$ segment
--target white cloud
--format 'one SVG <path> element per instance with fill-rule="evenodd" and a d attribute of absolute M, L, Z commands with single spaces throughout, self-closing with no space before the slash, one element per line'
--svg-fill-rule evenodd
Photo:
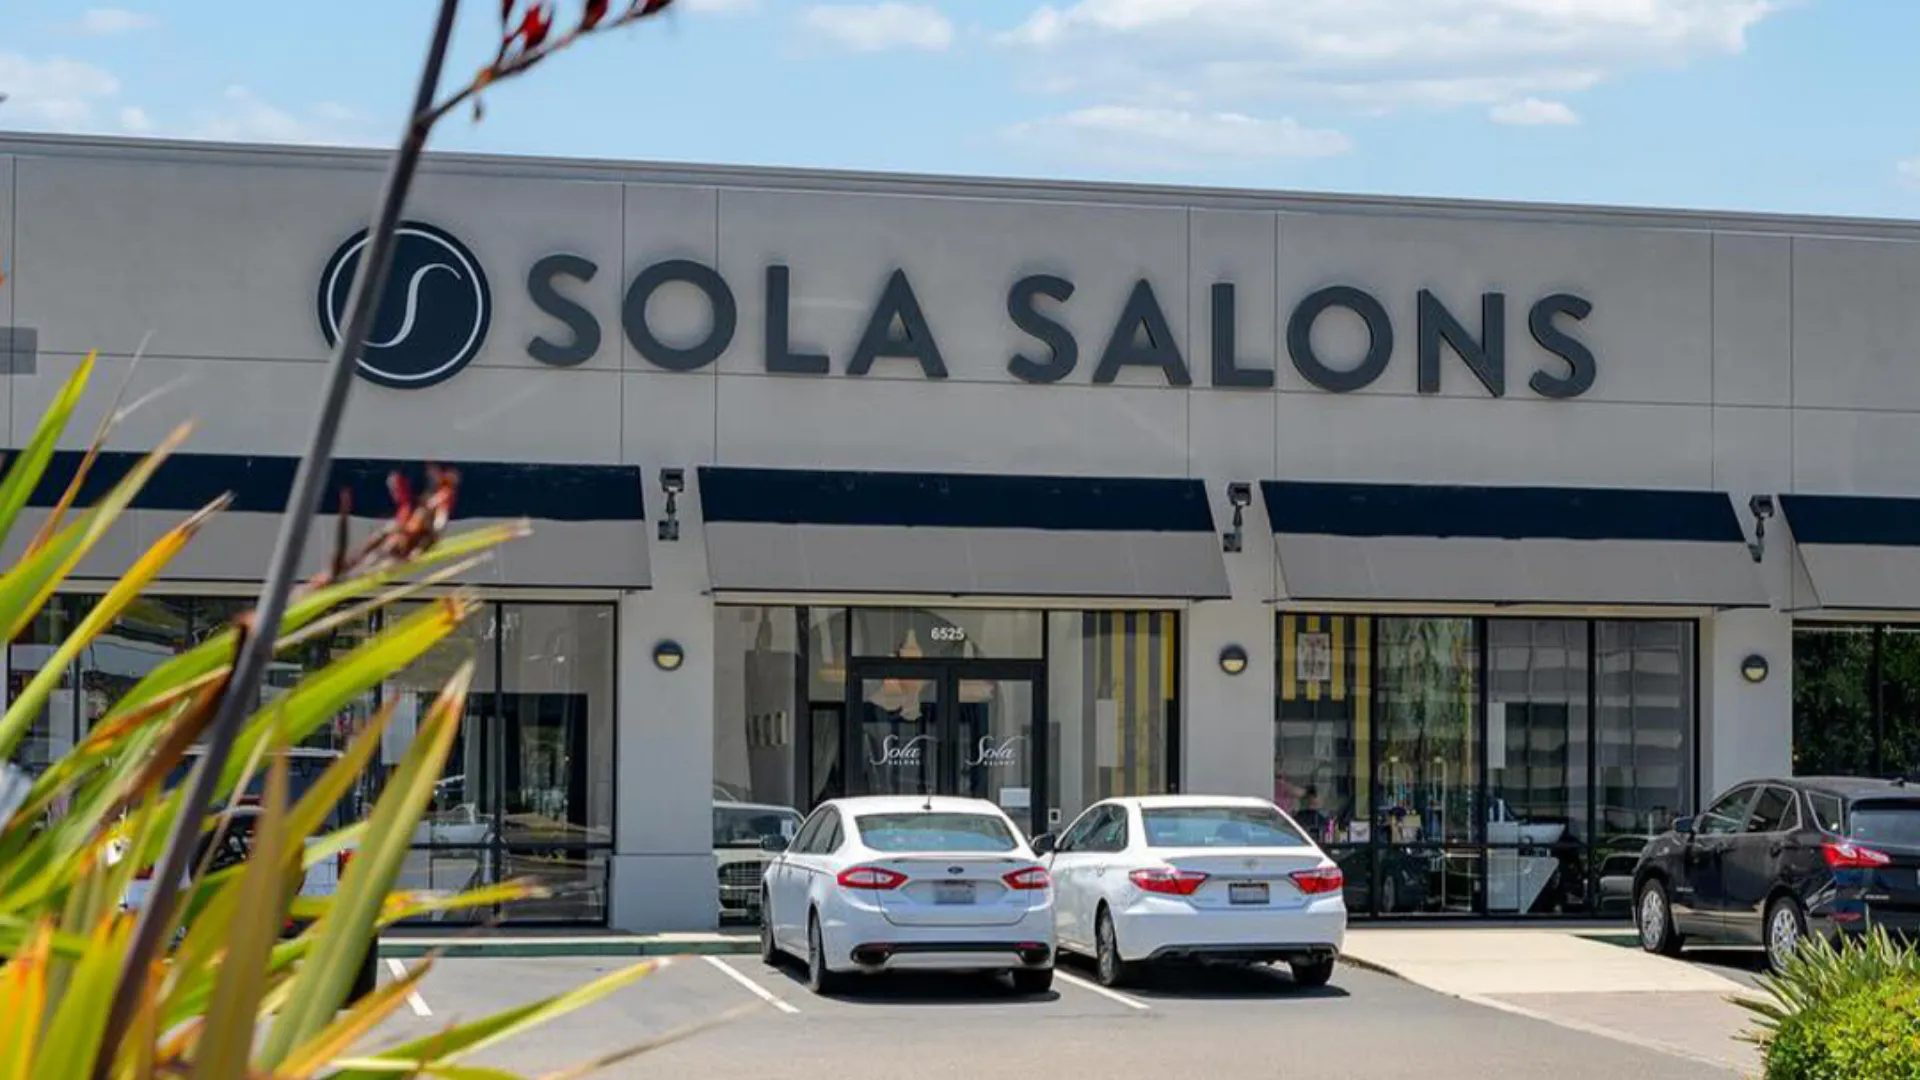
<path fill-rule="evenodd" d="M 801 16 L 802 25 L 809 31 L 841 47 L 859 52 L 875 52 L 898 48 L 943 52 L 953 44 L 955 27 L 940 10 L 930 5 L 889 2 L 868 5 L 828 5 L 809 8 Z"/>
<path fill-rule="evenodd" d="M 321 103 L 301 113 L 292 112 L 261 99 L 245 86 L 229 86 L 217 106 L 199 110 L 183 132 L 187 137 L 217 141 L 333 145 L 362 145 L 371 141 L 365 133 L 359 115 L 346 107 L 331 103 Z"/>
<path fill-rule="evenodd" d="M 1029 150 L 1081 160 L 1091 159 L 1131 167 L 1143 165 L 1206 166 L 1280 158 L 1319 158 L 1348 153 L 1353 146 L 1342 132 L 1305 126 L 1293 119 L 1266 120 L 1235 113 L 1207 113 L 1127 106 L 1100 106 L 1015 125 L 1004 132 L 1011 141 Z"/>
<path fill-rule="evenodd" d="M 1707 56 L 1740 54 L 1750 29 L 1795 0 L 1288 0 L 1076 0 L 1063 6 L 1043 5 L 1001 41 L 1034 57 L 1034 85 L 1043 90 L 1098 93 L 1132 102 L 1223 105 L 1270 99 L 1304 99 L 1331 102 L 1376 112 L 1414 106 L 1490 106 L 1527 97 L 1571 93 L 1645 66 L 1682 64 Z"/>
<path fill-rule="evenodd" d="M 152 132 L 154 124 L 144 109 L 132 105 L 120 109 L 119 120 L 121 129 L 130 134 L 142 134 Z"/>
<path fill-rule="evenodd" d="M 1896 172 L 1901 182 L 1909 186 L 1920 188 L 1920 155 L 1901 160 L 1896 165 Z"/>
<path fill-rule="evenodd" d="M 94 35 L 113 35 L 149 28 L 157 24 L 158 20 L 153 16 L 124 9 L 112 8 L 93 8 L 84 12 L 78 22 L 78 29 L 84 33 Z"/>
<path fill-rule="evenodd" d="M 1500 124 L 1520 126 L 1576 125 L 1581 119 L 1574 110 L 1562 102 L 1546 100 L 1534 97 L 1528 97 L 1522 100 L 1502 103 L 1493 107 L 1489 112 L 1491 119 Z"/>
<path fill-rule="evenodd" d="M 0 106 L 0 126 L 34 130 L 98 131 L 96 113 L 121 91 L 121 83 L 109 72 L 91 64 L 62 57 L 35 59 L 16 54 L 0 52 L 0 90 L 7 98 Z"/>

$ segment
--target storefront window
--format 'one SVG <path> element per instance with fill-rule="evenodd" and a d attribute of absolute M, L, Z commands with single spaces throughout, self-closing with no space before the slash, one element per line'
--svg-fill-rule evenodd
<path fill-rule="evenodd" d="M 1798 775 L 1920 776 L 1920 631 L 1904 626 L 1802 624 L 1794 630 L 1794 771 Z"/>
<path fill-rule="evenodd" d="M 1278 620 L 1274 796 L 1347 871 L 1349 909 L 1358 914 L 1418 913 L 1554 914 L 1602 911 L 1619 905 L 1640 846 L 1689 802 L 1694 764 L 1695 627 L 1688 622 L 1379 617 L 1282 613 Z"/>
<path fill-rule="evenodd" d="M 1479 640 L 1474 619 L 1377 619 L 1375 705 L 1381 724 L 1378 740 L 1378 806 L 1373 827 L 1382 835 L 1375 847 L 1382 876 L 1402 877 L 1401 859 L 1409 870 L 1426 867 L 1428 889 L 1398 896 L 1395 911 L 1473 911 L 1479 882 L 1479 850 L 1469 846 L 1481 838 L 1475 811 L 1479 803 Z"/>
<path fill-rule="evenodd" d="M 1615 621 L 1596 623 L 1596 852 L 1596 898 L 1603 911 L 1624 910 L 1631 872 L 1625 869 L 1649 839 L 1669 828 L 1675 818 L 1694 805 L 1696 674 L 1695 629 L 1692 623 L 1669 621 Z"/>
<path fill-rule="evenodd" d="M 1491 620 L 1488 624 L 1487 758 L 1490 799 L 1487 815 L 1489 913 L 1571 913 L 1587 909 L 1586 843 L 1589 838 L 1589 623 L 1575 620 Z"/>
<path fill-rule="evenodd" d="M 16 748 L 10 761 L 30 776 L 37 776 L 72 748 L 79 734 L 79 703 L 75 696 L 73 674 L 69 669 L 49 696 L 21 742 Z M 81 598 L 57 597 L 53 597 L 22 634 L 10 646 L 7 702 L 11 703 L 42 668 L 77 623 L 83 610 Z"/>
<path fill-rule="evenodd" d="M 614 618 L 611 606 L 532 603 L 488 604 L 414 664 L 383 684 L 380 700 L 396 704 L 379 757 L 385 771 L 400 763 L 427 712 L 462 662 L 475 665 L 463 721 L 399 881 L 399 887 L 433 892 L 466 889 L 513 878 L 531 878 L 550 892 L 547 898 L 513 905 L 502 914 L 514 922 L 598 922 L 606 918 L 606 855 L 611 849 L 614 802 Z M 496 913 L 483 910 L 447 914 L 453 920 L 484 920 Z M 406 618 L 419 604 L 397 607 L 388 618 Z"/>
<path fill-rule="evenodd" d="M 1174 744 L 1178 704 L 1178 615 L 1162 611 L 1055 612 L 1048 616 L 1049 811 L 1048 828 L 1063 827 L 1089 805 L 1105 798 L 1166 792 L 1173 786 L 1174 772 L 1168 749 Z"/>

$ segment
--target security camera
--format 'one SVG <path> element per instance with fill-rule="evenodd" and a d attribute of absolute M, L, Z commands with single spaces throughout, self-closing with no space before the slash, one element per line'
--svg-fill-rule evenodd
<path fill-rule="evenodd" d="M 675 495 L 685 492 L 685 479 L 684 470 L 679 468 L 667 468 L 660 471 L 660 481 L 662 489 L 667 495 Z"/>
<path fill-rule="evenodd" d="M 1775 505 L 1773 495 L 1753 495 L 1749 501 L 1749 509 L 1753 517 L 1764 520 L 1773 516 L 1775 512 Z"/>
<path fill-rule="evenodd" d="M 1249 506 L 1252 500 L 1252 489 L 1248 482 L 1229 483 L 1227 491 L 1230 504 L 1236 508 L 1243 508 Z"/>

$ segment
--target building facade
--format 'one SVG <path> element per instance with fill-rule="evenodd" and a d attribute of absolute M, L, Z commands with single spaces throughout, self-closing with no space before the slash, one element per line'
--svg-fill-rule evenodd
<path fill-rule="evenodd" d="M 1621 911 L 1618 874 L 1643 840 L 1730 783 L 1795 767 L 1910 768 L 1903 624 L 1919 606 L 1920 227 L 1892 223 L 445 156 L 425 164 L 344 432 L 334 482 L 369 519 L 385 507 L 384 477 L 431 460 L 460 469 L 463 520 L 533 519 L 533 534 L 468 576 L 487 603 L 465 634 L 315 735 L 324 750 L 389 701 L 400 703 L 382 760 L 397 762 L 419 709 L 463 657 L 479 661 L 469 720 L 408 868 L 410 886 L 447 889 L 515 873 L 543 876 L 556 897 L 510 916 L 658 931 L 709 928 L 752 888 L 758 839 L 836 793 L 943 791 L 990 797 L 1034 832 L 1059 828 L 1101 796 L 1169 790 L 1269 795 L 1295 813 L 1344 864 L 1356 914 L 1557 915 Z M 101 375 L 63 450 L 66 469 L 145 341 L 129 394 L 158 393 L 113 434 L 108 474 L 190 415 L 194 438 L 81 576 L 97 588 L 164 524 L 226 490 L 237 500 L 153 596 L 78 661 L 22 755 L 30 769 L 60 753 L 129 681 L 233 614 L 260 572 L 357 262 L 384 160 L 376 154 L 13 136 L 0 138 L 0 334 L 8 445 L 17 447 L 81 356 L 100 349 Z M 91 602 L 81 585 L 9 651 L 17 685 Z M 350 627 L 283 665 L 289 678 L 378 628 Z M 1795 685 L 1826 687 L 1796 710 Z"/>

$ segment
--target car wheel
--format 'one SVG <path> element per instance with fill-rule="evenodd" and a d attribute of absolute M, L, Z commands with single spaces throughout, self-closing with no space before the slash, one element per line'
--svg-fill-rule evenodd
<path fill-rule="evenodd" d="M 1769 965 L 1775 973 L 1781 972 L 1806 934 L 1806 917 L 1798 901 L 1788 895 L 1775 898 L 1768 906 L 1764 926 L 1764 943 Z"/>
<path fill-rule="evenodd" d="M 1643 884 L 1635 906 L 1635 918 L 1641 946 L 1645 951 L 1669 957 L 1679 956 L 1684 941 L 1674 923 L 1668 892 L 1662 880 L 1653 879 Z"/>
<path fill-rule="evenodd" d="M 808 984 L 811 991 L 819 995 L 829 995 L 839 990 L 842 982 L 841 976 L 828 968 L 822 934 L 817 913 L 809 917 L 808 942 Z"/>
<path fill-rule="evenodd" d="M 769 899 L 763 895 L 760 907 L 759 924 L 759 949 L 761 962 L 770 966 L 777 965 L 779 958 L 779 950 L 774 938 L 773 927 Z"/>
<path fill-rule="evenodd" d="M 1324 987 L 1330 980 L 1335 968 L 1336 960 L 1332 958 L 1327 959 L 1292 963 L 1290 967 L 1294 981 L 1300 987 L 1310 989 Z"/>
<path fill-rule="evenodd" d="M 377 948 L 370 944 L 367 951 L 355 976 L 346 1004 L 350 1006 L 374 992 L 377 982 Z"/>
<path fill-rule="evenodd" d="M 1124 961 L 1118 948 L 1116 931 L 1109 910 L 1102 906 L 1098 914 L 1096 926 L 1096 974 L 1101 985 L 1111 988 L 1126 985 L 1137 976 L 1137 965 Z"/>
<path fill-rule="evenodd" d="M 1016 993 L 1029 996 L 1044 994 L 1051 990 L 1055 973 L 1052 967 L 1041 969 L 1027 968 L 1010 971 L 1013 988 Z"/>

